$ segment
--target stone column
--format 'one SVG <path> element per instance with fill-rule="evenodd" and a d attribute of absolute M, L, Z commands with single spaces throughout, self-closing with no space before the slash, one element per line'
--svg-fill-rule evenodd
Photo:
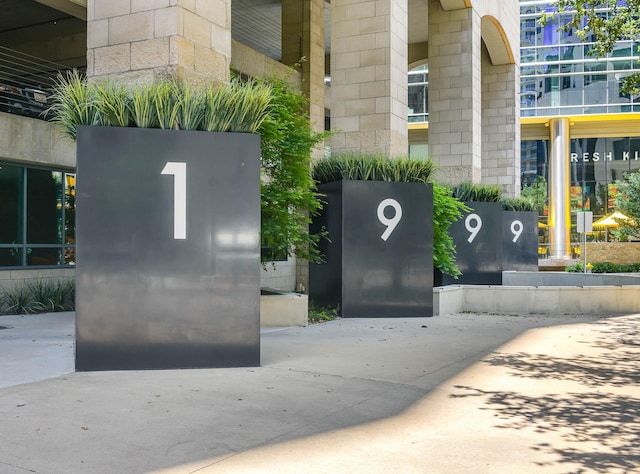
<path fill-rule="evenodd" d="M 309 99 L 309 108 L 308 112 L 313 129 L 317 132 L 324 132 L 325 106 L 325 91 L 324 78 L 325 74 L 324 13 L 324 0 L 282 0 L 282 63 L 292 66 L 301 61 L 302 83 L 302 90 Z M 296 290 L 306 293 L 309 285 L 309 265 L 307 261 L 300 259 L 296 259 Z M 313 159 L 320 159 L 323 155 L 323 147 L 319 147 L 313 151 Z"/>
<path fill-rule="evenodd" d="M 519 100 L 520 80 L 519 68 L 515 64 L 493 65 L 485 48 L 483 48 L 482 63 L 482 184 L 498 184 L 502 186 L 503 192 L 507 197 L 519 197 L 521 188 L 520 137 L 520 104 Z"/>
<path fill-rule="evenodd" d="M 428 44 L 429 52 L 429 147 L 430 157 L 437 166 L 436 177 L 442 183 L 458 184 L 462 182 L 481 182 L 482 140 L 481 63 L 481 20 L 478 14 L 471 8 L 443 11 L 440 0 L 429 0 Z"/>
<path fill-rule="evenodd" d="M 324 0 L 282 0 L 282 62 L 287 65 L 292 66 L 301 61 L 302 83 L 303 92 L 309 99 L 309 114 L 314 130 L 320 132 L 324 131 L 325 106 L 324 91 L 325 64 L 324 23 Z M 317 158 L 322 157 L 322 150 L 319 149 Z"/>
<path fill-rule="evenodd" d="M 360 0 L 331 0 L 331 128 L 337 131 L 332 137 L 332 153 L 350 151 L 374 152 L 390 157 L 408 155 L 407 99 L 407 72 L 408 64 L 407 41 L 407 0 L 375 0 L 364 2 Z"/>
<path fill-rule="evenodd" d="M 178 77 L 194 81 L 209 80 L 228 81 L 231 52 L 231 0 L 87 0 L 87 74 L 90 78 L 113 77 L 131 82 L 150 81 L 157 77 Z"/>

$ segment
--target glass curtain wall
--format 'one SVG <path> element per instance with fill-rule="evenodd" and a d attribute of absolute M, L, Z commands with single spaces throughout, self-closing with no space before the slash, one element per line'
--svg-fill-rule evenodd
<path fill-rule="evenodd" d="M 640 97 L 623 94 L 620 89 L 624 77 L 640 70 L 637 60 L 639 42 L 623 41 L 616 43 L 613 52 L 602 58 L 597 58 L 589 54 L 593 47 L 593 41 L 582 42 L 573 31 L 558 31 L 559 26 L 568 22 L 571 14 L 560 15 L 542 27 L 538 22 L 541 15 L 553 11 L 552 1 L 542 1 L 520 0 L 521 41 L 521 116 L 578 115 L 612 113 L 640 112 Z M 605 17 L 609 14 L 603 9 L 601 15 Z"/>

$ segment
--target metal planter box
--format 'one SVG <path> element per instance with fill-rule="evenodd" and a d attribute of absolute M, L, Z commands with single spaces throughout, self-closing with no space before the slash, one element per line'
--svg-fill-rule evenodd
<path fill-rule="evenodd" d="M 533 271 L 537 270 L 537 217 L 535 212 L 504 211 L 501 203 L 487 202 L 464 202 L 472 210 L 464 214 L 462 218 L 451 225 L 449 232 L 456 247 L 456 265 L 463 274 L 457 279 L 436 271 L 436 285 L 467 284 L 502 285 L 502 270 L 524 270 Z"/>
<path fill-rule="evenodd" d="M 538 271 L 538 214 L 534 211 L 503 211 L 503 271 Z"/>
<path fill-rule="evenodd" d="M 260 363 L 259 282 L 260 261 L 259 254 L 259 139 L 258 135 L 107 127 L 79 127 L 77 147 L 77 225 L 76 370 L 168 369 L 173 368 L 256 366 Z"/>
<path fill-rule="evenodd" d="M 309 293 L 312 301 L 318 305 L 339 306 L 343 317 L 414 317 L 433 316 L 433 205 L 432 186 L 419 183 L 408 183 L 365 181 L 341 181 L 319 185 L 319 192 L 326 203 L 320 216 L 314 219 L 312 232 L 324 227 L 328 230 L 331 242 L 323 242 L 320 249 L 325 256 L 326 264 L 310 264 Z"/>

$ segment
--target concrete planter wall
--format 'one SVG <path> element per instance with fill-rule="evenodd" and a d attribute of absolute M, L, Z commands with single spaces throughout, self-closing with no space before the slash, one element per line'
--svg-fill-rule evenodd
<path fill-rule="evenodd" d="M 162 369 L 189 367 L 259 366 L 260 341 L 259 328 L 260 267 L 259 250 L 259 139 L 257 135 L 177 131 L 107 127 L 80 127 L 78 133 L 76 316 L 76 370 Z"/>
<path fill-rule="evenodd" d="M 330 242 L 324 241 L 320 249 L 327 263 L 310 265 L 309 296 L 318 305 L 335 307 L 340 306 L 342 317 L 407 317 L 432 315 L 433 259 L 433 199 L 431 186 L 420 183 L 407 183 L 364 181 L 342 181 L 320 185 L 319 192 L 326 203 L 320 216 L 314 219 L 312 230 L 317 231 L 324 226 L 328 230 Z"/>

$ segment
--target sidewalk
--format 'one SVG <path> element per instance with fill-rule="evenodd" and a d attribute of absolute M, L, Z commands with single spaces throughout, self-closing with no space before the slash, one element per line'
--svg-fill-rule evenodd
<path fill-rule="evenodd" d="M 411 319 L 347 319 L 301 328 L 284 328 L 262 332 L 262 368 L 73 373 L 73 313 L 66 314 L 0 318 L 0 340 L 0 469 L 4 473 L 133 473 L 154 472 L 271 473 L 414 472 L 419 473 L 640 472 L 640 346 L 636 344 L 640 315 L 600 319 L 564 316 L 506 316 L 467 314 Z M 29 361 L 22 361 L 30 349 L 37 354 Z M 10 367 L 24 362 L 18 371 Z"/>

